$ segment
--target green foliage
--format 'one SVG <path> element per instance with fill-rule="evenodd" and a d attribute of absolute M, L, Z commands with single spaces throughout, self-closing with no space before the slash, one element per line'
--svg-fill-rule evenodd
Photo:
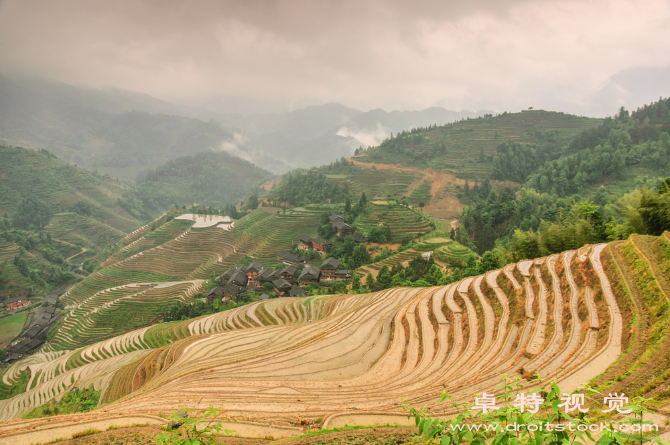
<path fill-rule="evenodd" d="M 222 409 L 218 409 L 210 405 L 208 409 L 200 412 L 185 408 L 178 411 L 172 415 L 170 424 L 176 431 L 168 430 L 156 436 L 155 443 L 162 445 L 206 445 L 218 443 L 215 435 L 233 436 L 234 431 L 224 429 L 222 423 L 218 420 L 224 413 Z"/>
<path fill-rule="evenodd" d="M 35 228 L 40 229 L 45 227 L 48 223 L 51 217 L 51 212 L 48 205 L 43 201 L 36 197 L 31 195 L 26 195 L 18 204 L 15 209 L 12 218 L 12 225 L 17 228 L 28 229 Z"/>
<path fill-rule="evenodd" d="M 210 152 L 181 157 L 168 161 L 151 171 L 142 179 L 138 180 L 136 187 L 130 190 L 124 195 L 123 200 L 132 206 L 150 214 L 161 212 L 176 202 L 190 204 L 196 202 L 205 206 L 219 207 L 238 203 L 254 185 L 271 177 L 270 173 L 246 161 L 223 152 Z M 256 207 L 247 202 L 248 209 L 254 209 L 259 205 L 256 198 Z"/>
<path fill-rule="evenodd" d="M 14 384 L 10 386 L 6 385 L 0 380 L 0 400 L 9 399 L 26 391 L 27 385 L 30 379 L 30 372 L 26 370 L 26 371 L 21 372 L 19 380 Z"/>
<path fill-rule="evenodd" d="M 161 314 L 162 321 L 167 322 L 184 320 L 194 318 L 227 310 L 242 306 L 250 302 L 250 299 L 241 300 L 239 303 L 229 302 L 223 302 L 218 299 L 211 303 L 200 300 L 197 294 L 196 299 L 193 303 L 184 303 L 180 301 L 170 307 Z"/>
<path fill-rule="evenodd" d="M 649 400 L 636 396 L 629 405 L 621 408 L 632 411 L 625 418 L 624 422 L 609 421 L 604 423 L 604 431 L 593 435 L 589 428 L 589 418 L 580 411 L 576 417 L 562 411 L 561 404 L 563 393 L 555 381 L 528 392 L 525 397 L 537 397 L 543 401 L 535 414 L 535 407 L 520 406 L 516 395 L 523 392 L 523 384 L 518 376 L 511 378 L 503 375 L 503 383 L 496 388 L 503 391 L 502 397 L 495 398 L 499 409 L 482 410 L 478 409 L 473 412 L 470 403 L 452 403 L 449 407 L 457 413 L 444 421 L 425 407 L 420 410 L 407 404 L 403 407 L 409 410 L 408 419 L 413 417 L 421 438 L 428 443 L 437 443 L 444 445 L 466 443 L 483 445 L 490 444 L 525 444 L 529 445 L 546 444 L 577 444 L 596 443 L 600 445 L 619 445 L 650 441 L 663 444 L 658 435 L 645 432 L 644 425 L 652 425 L 651 421 L 644 420 L 644 415 L 653 413 L 642 405 Z M 637 425 L 638 432 L 625 432 L 616 427 L 622 423 L 629 425 L 631 430 Z M 588 394 L 587 399 L 599 392 L 587 387 L 582 390 Z M 440 403 L 448 402 L 452 397 L 443 392 Z"/>
<path fill-rule="evenodd" d="M 307 172 L 298 171 L 290 173 L 284 177 L 281 183 L 270 192 L 268 199 L 277 201 L 281 203 L 287 202 L 291 205 L 296 206 L 303 206 L 311 203 L 342 202 L 346 199 L 346 192 L 336 184 L 327 179 L 325 175 L 315 170 L 311 170 Z"/>
<path fill-rule="evenodd" d="M 59 402 L 53 399 L 48 402 L 33 409 L 22 417 L 30 420 L 31 419 L 48 416 L 87 412 L 96 408 L 99 402 L 101 391 L 96 391 L 91 383 L 89 388 L 83 389 L 75 388 L 63 394 Z"/>
<path fill-rule="evenodd" d="M 545 156 L 560 152 L 561 147 L 569 143 L 572 137 L 584 130 L 598 125 L 602 120 L 582 118 L 561 113 L 534 110 L 521 113 L 505 113 L 495 116 L 487 116 L 475 119 L 466 119 L 442 126 L 432 126 L 404 131 L 383 141 L 379 147 L 371 148 L 366 151 L 367 156 L 357 158 L 363 161 L 430 167 L 455 173 L 464 178 L 480 178 L 489 174 L 501 141 L 514 140 L 518 150 L 534 149 L 538 157 L 528 156 L 527 161 L 532 166 L 544 161 Z M 525 164 L 507 173 L 521 176 L 528 171 Z"/>

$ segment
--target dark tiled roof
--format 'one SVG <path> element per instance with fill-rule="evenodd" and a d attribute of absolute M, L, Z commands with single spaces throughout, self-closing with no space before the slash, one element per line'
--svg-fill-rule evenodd
<path fill-rule="evenodd" d="M 332 214 L 334 215 L 330 215 L 329 218 L 330 222 L 336 221 L 336 220 L 340 219 L 344 220 L 344 217 L 341 216 L 336 214 Z"/>
<path fill-rule="evenodd" d="M 324 261 L 320 267 L 320 269 L 332 269 L 336 270 L 339 268 L 340 264 L 340 260 L 333 258 L 329 258 Z"/>
<path fill-rule="evenodd" d="M 237 270 L 229 280 L 228 282 L 229 284 L 233 284 L 239 286 L 246 286 L 248 280 L 245 272 L 241 270 Z"/>
<path fill-rule="evenodd" d="M 243 288 L 234 284 L 230 283 L 228 283 L 222 287 L 223 290 L 230 293 L 235 294 L 239 294 L 243 292 L 244 290 Z"/>
<path fill-rule="evenodd" d="M 280 277 L 279 271 L 278 270 L 268 269 L 263 269 L 258 275 L 255 280 L 256 281 L 260 283 L 270 282 Z"/>
<path fill-rule="evenodd" d="M 255 262 L 250 264 L 249 264 L 246 270 L 247 273 L 251 273 L 260 272 L 263 268 L 263 264 L 259 262 Z"/>
<path fill-rule="evenodd" d="M 342 276 L 351 276 L 352 272 L 351 270 L 338 269 L 337 271 L 336 269 L 335 275 Z"/>
<path fill-rule="evenodd" d="M 27 300 L 27 296 L 18 296 L 20 297 L 15 297 L 7 300 L 6 299 L 4 303 L 7 304 L 17 302 L 24 300 Z"/>
<path fill-rule="evenodd" d="M 308 266 L 304 268 L 299 277 L 300 280 L 305 279 L 312 280 L 316 280 L 319 278 L 320 274 L 320 270 L 314 266 Z"/>
<path fill-rule="evenodd" d="M 280 250 L 277 252 L 277 256 L 281 259 L 282 259 L 286 260 L 290 262 L 297 263 L 305 262 L 306 260 L 302 257 L 298 255 L 292 253 L 285 250 Z"/>
<path fill-rule="evenodd" d="M 312 239 L 313 244 L 318 244 L 322 246 L 324 246 L 333 245 L 333 243 L 329 241 L 319 237 L 317 237 Z"/>
<path fill-rule="evenodd" d="M 210 296 L 215 295 L 219 296 L 223 295 L 223 288 L 220 286 L 216 286 L 209 291 L 207 295 Z"/>
<path fill-rule="evenodd" d="M 287 266 L 280 271 L 280 275 L 282 274 L 295 275 L 295 274 L 297 270 L 295 267 L 291 266 Z"/>
<path fill-rule="evenodd" d="M 333 223 L 333 227 L 337 229 L 344 230 L 344 229 L 353 230 L 351 226 L 345 223 L 340 221 L 335 221 L 337 222 Z"/>
<path fill-rule="evenodd" d="M 300 242 L 307 244 L 311 244 L 312 240 L 312 237 L 308 235 L 303 235 L 299 237 Z"/>
<path fill-rule="evenodd" d="M 235 270 L 233 269 L 228 269 L 219 277 L 225 280 L 231 279 L 230 278 L 235 272 Z"/>
<path fill-rule="evenodd" d="M 284 279 L 279 279 L 275 280 L 272 282 L 276 289 L 285 291 L 291 289 L 291 284 L 287 281 Z"/>
<path fill-rule="evenodd" d="M 356 243 L 365 243 L 369 242 L 369 239 L 363 236 L 355 234 L 351 235 L 350 235 Z"/>
<path fill-rule="evenodd" d="M 46 307 L 44 310 L 44 312 L 52 315 L 55 313 L 56 308 L 52 306 L 50 307 Z"/>
<path fill-rule="evenodd" d="M 31 328 L 22 335 L 24 337 L 28 338 L 32 338 L 37 336 L 41 329 L 41 328 L 37 326 L 34 326 Z"/>
<path fill-rule="evenodd" d="M 289 296 L 294 297 L 306 296 L 308 294 L 307 291 L 306 291 L 298 286 L 294 286 L 289 292 Z"/>
<path fill-rule="evenodd" d="M 265 300 L 269 299 L 269 295 L 268 295 L 264 293 L 261 295 L 260 295 L 259 299 L 261 300 Z"/>

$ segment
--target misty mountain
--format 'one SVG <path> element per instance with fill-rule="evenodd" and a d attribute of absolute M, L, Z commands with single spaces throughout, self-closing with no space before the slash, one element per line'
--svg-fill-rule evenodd
<path fill-rule="evenodd" d="M 210 151 L 223 151 L 251 162 L 274 173 L 284 173 L 295 168 L 308 168 L 329 163 L 336 159 L 351 156 L 356 147 L 377 145 L 393 133 L 412 128 L 451 122 L 479 114 L 467 111 L 455 112 L 436 107 L 418 111 L 386 111 L 377 109 L 365 112 L 336 103 L 308 107 L 290 112 L 239 114 L 217 112 L 174 104 L 143 94 L 112 88 L 101 89 L 83 88 L 37 78 L 0 76 L 0 142 L 4 144 L 47 149 L 63 160 L 124 179 L 136 179 L 169 160 Z"/>

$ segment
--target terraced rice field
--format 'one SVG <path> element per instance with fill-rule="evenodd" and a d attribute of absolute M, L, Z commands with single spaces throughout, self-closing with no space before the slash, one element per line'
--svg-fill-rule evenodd
<path fill-rule="evenodd" d="M 430 222 L 421 217 L 422 216 L 412 210 L 402 206 L 391 207 L 370 203 L 368 206 L 368 211 L 366 215 L 362 215 L 357 218 L 354 225 L 363 233 L 367 233 L 373 228 L 383 225 L 388 225 L 395 236 L 401 238 L 405 235 L 413 235 L 430 232 L 432 229 Z"/>
<path fill-rule="evenodd" d="M 393 266 L 400 265 L 407 266 L 408 262 L 417 257 L 422 255 L 422 252 L 419 252 L 413 249 L 409 249 L 404 251 L 385 259 L 385 260 L 376 262 L 359 268 L 355 272 L 365 277 L 368 273 L 372 273 L 373 277 L 376 277 L 382 267 L 387 266 L 390 270 Z"/>
<path fill-rule="evenodd" d="M 448 240 L 450 241 L 434 250 L 433 253 L 435 259 L 443 261 L 466 261 L 471 256 L 476 255 L 476 253 L 456 241 Z"/>
<path fill-rule="evenodd" d="M 268 208 L 255 211 L 231 225 L 221 217 L 205 217 L 194 220 L 192 214 L 166 221 L 164 214 L 154 223 L 155 231 L 148 225 L 128 235 L 123 241 L 124 246 L 105 262 L 104 267 L 70 289 L 61 298 L 70 311 L 64 319 L 57 335 L 45 350 L 70 350 L 137 329 L 157 321 L 156 317 L 177 301 L 191 302 L 196 293 L 202 290 L 202 282 L 237 264 L 247 255 L 252 255 L 267 267 L 278 266 L 276 251 L 288 248 L 304 233 L 315 235 L 321 211 L 315 209 L 298 209 L 284 214 Z"/>
<path fill-rule="evenodd" d="M 443 388 L 461 402 L 471 403 L 475 394 L 485 391 L 495 394 L 501 374 L 519 374 L 528 380 L 537 374 L 546 380 L 556 379 L 568 393 L 590 379 L 604 391 L 637 381 L 637 394 L 648 395 L 665 390 L 665 379 L 658 381 L 670 358 L 670 336 L 666 336 L 669 313 L 657 310 L 669 305 L 670 235 L 659 238 L 635 236 L 624 243 L 601 244 L 516 264 L 446 286 L 427 288 L 398 288 L 372 294 L 289 298 L 269 300 L 190 320 L 152 326 L 79 349 L 38 354 L 11 366 L 1 379 L 6 386 L 19 380 L 22 371 L 28 370 L 32 378 L 26 393 L 0 402 L 0 420 L 14 419 L 33 407 L 57 397 L 73 385 L 92 384 L 103 391 L 104 406 L 97 412 L 100 417 L 168 412 L 183 406 L 198 408 L 225 403 L 226 408 L 251 420 L 286 420 L 295 416 L 324 417 L 332 424 L 339 415 L 352 425 L 367 417 L 395 419 L 400 415 L 399 399 L 403 397 L 413 406 L 429 405 L 446 414 L 436 403 Z"/>

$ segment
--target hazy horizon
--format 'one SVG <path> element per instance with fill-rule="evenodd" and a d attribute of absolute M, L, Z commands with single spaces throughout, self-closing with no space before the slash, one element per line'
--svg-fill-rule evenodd
<path fill-rule="evenodd" d="M 430 1 L 409 4 L 401 1 L 341 2 L 309 1 L 224 2 L 204 1 L 186 2 L 149 0 L 129 3 L 71 0 L 61 2 L 1 0 L 0 5 L 0 53 L 6 73 L 30 75 L 93 88 L 112 87 L 142 93 L 174 103 L 226 112 L 242 113 L 284 111 L 335 102 L 355 109 L 420 110 L 435 106 L 453 110 L 512 111 L 532 107 L 591 116 L 612 115 L 620 105 L 633 108 L 670 94 L 670 3 L 660 0 L 639 3 L 630 1 L 493 1 L 449 3 Z"/>

